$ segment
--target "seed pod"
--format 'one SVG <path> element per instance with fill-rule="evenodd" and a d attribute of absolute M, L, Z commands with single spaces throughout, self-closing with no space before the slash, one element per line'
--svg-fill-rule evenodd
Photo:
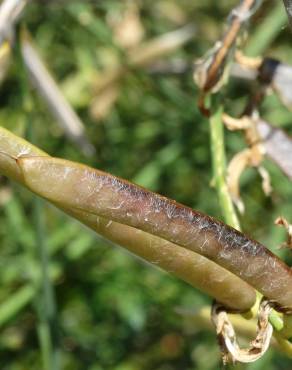
<path fill-rule="evenodd" d="M 167 241 L 126 225 L 120 224 L 95 215 L 91 213 L 70 209 L 71 208 L 64 209 L 59 204 L 54 204 L 70 215 L 76 218 L 106 238 L 126 248 L 135 254 L 177 276 L 195 287 L 209 294 L 228 307 L 234 310 L 245 311 L 252 307 L 255 301 L 255 290 L 238 277 L 206 258 Z M 14 159 L 23 156 L 47 156 L 47 154 L 31 144 L 0 127 L 0 172 L 23 184 L 23 176 L 17 160 Z"/>
<path fill-rule="evenodd" d="M 292 274 L 290 268 L 282 261 L 261 244 L 251 239 L 240 232 L 208 216 L 154 193 L 106 173 L 72 162 L 55 158 L 41 157 L 21 158 L 17 161 L 22 170 L 24 183 L 34 192 L 49 200 L 60 204 L 64 207 L 83 211 L 101 216 L 111 220 L 137 228 L 162 238 L 205 256 L 235 274 L 260 291 L 263 295 L 279 304 L 279 308 L 286 310 L 292 310 Z"/>
<path fill-rule="evenodd" d="M 64 210 L 79 220 L 104 237 L 125 248 L 149 262 L 173 274 L 198 289 L 210 295 L 223 304 L 233 310 L 245 311 L 252 307 L 255 301 L 255 291 L 250 286 L 233 274 L 206 258 L 196 253 L 181 247 L 164 239 L 155 236 L 138 229 L 109 220 L 92 214 L 74 210 Z"/>

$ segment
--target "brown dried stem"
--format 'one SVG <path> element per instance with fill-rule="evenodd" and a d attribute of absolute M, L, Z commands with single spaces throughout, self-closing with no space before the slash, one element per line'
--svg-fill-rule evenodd
<path fill-rule="evenodd" d="M 236 8 L 232 10 L 229 16 L 231 20 L 228 28 L 226 32 L 221 41 L 219 41 L 215 47 L 215 51 L 211 55 L 211 60 L 208 61 L 206 66 L 208 70 L 204 71 L 205 76 L 201 81 L 200 87 L 204 93 L 211 91 L 218 83 L 222 76 L 225 68 L 225 64 L 228 57 L 235 43 L 240 31 L 242 27 L 250 17 L 252 13 L 252 9 L 257 5 L 258 1 L 256 0 L 243 0 L 240 5 Z"/>

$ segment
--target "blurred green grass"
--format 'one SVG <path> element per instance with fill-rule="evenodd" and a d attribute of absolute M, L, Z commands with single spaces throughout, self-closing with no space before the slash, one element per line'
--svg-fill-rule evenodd
<path fill-rule="evenodd" d="M 29 129 L 33 130 L 37 145 L 52 155 L 83 162 L 133 181 L 209 214 L 222 219 L 215 191 L 210 185 L 212 177 L 210 158 L 208 123 L 201 116 L 196 105 L 198 93 L 190 74 L 153 76 L 142 69 L 133 70 L 121 80 L 118 100 L 105 118 L 97 123 L 90 113 L 94 81 L 88 81 L 88 75 L 93 76 L 111 61 L 123 57 L 123 52 L 115 43 L 108 22 L 110 16 L 122 10 L 126 3 L 115 0 L 87 2 L 74 0 L 32 3 L 24 14 L 23 22 L 30 31 L 41 54 L 64 90 L 70 96 L 75 108 L 85 124 L 88 136 L 96 147 L 97 155 L 93 158 L 85 158 L 75 146 L 67 140 L 39 97 L 32 88 L 33 111 L 28 117 L 23 105 L 28 89 L 23 89 L 22 64 L 15 52 L 8 75 L 0 89 L 0 124 L 24 137 Z M 46 204 L 44 211 L 46 230 L 46 241 L 51 259 L 49 269 L 54 285 L 57 300 L 62 369 L 170 370 L 189 369 L 211 370 L 220 368 L 220 360 L 214 332 L 202 331 L 190 325 L 183 325 L 183 320 L 175 311 L 175 307 L 197 308 L 210 303 L 210 299 L 182 282 L 134 257 L 120 248 L 110 244 Z M 1 177 L 0 200 L 0 276 L 2 283 L 0 289 L 0 367 L 4 370 L 40 369 L 42 365 L 36 329 L 38 321 L 31 298 L 41 279 L 39 262 L 37 257 L 32 195 Z M 198 29 L 196 38 L 167 58 L 181 58 L 190 63 L 205 52 L 222 33 L 224 21 L 235 1 L 152 1 L 140 1 L 142 23 L 146 39 L 177 28 L 181 23 L 193 22 Z M 279 253 L 276 247 L 284 239 L 284 231 L 273 226 L 273 221 L 279 214 L 291 219 L 292 188 L 290 183 L 273 164 L 266 163 L 271 174 L 274 191 L 271 198 L 266 198 L 261 190 L 260 179 L 254 170 L 248 170 L 242 177 L 242 194 L 246 207 L 246 213 L 241 219 L 243 230 L 268 245 L 274 252 Z M 291 59 L 291 31 L 278 20 L 278 25 L 263 54 L 279 58 L 288 63 Z M 261 110 L 264 117 L 291 133 L 290 115 L 274 97 L 268 97 Z M 240 112 L 246 99 L 245 95 L 252 87 L 233 80 L 226 93 L 226 109 L 235 113 Z M 272 350 L 261 361 L 248 366 L 237 366 L 238 369 L 289 369 L 289 360 Z M 276 0 L 263 7 L 250 25 L 251 42 L 254 34 L 260 44 L 264 34 L 258 30 L 277 4 Z M 240 133 L 226 133 L 227 154 L 229 159 L 245 144 Z M 286 252 L 281 251 L 282 256 L 291 259 Z"/>

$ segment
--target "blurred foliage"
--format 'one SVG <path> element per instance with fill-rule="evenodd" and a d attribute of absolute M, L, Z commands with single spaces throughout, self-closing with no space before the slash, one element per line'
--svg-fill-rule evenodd
<path fill-rule="evenodd" d="M 42 1 L 30 3 L 21 21 L 32 33 L 35 44 L 66 95 L 85 124 L 88 136 L 96 148 L 98 154 L 93 158 L 85 158 L 65 136 L 36 92 L 28 86 L 16 42 L 10 68 L 0 90 L 0 124 L 21 136 L 33 129 L 36 144 L 52 155 L 79 161 L 128 179 L 209 214 L 221 218 L 215 191 L 210 185 L 212 179 L 208 127 L 206 120 L 200 114 L 196 105 L 198 94 L 190 72 L 179 75 L 152 75 L 144 69 L 132 69 L 118 84 L 119 93 L 116 101 L 102 120 L 96 121 L 90 107 L 95 94 L 95 85 L 105 69 L 123 61 L 125 53 L 115 40 L 111 20 L 120 17 L 129 2 L 116 0 L 72 1 Z M 132 256 L 127 252 L 103 240 L 56 210 L 45 204 L 46 238 L 51 261 L 49 271 L 53 280 L 56 293 L 62 369 L 170 370 L 189 369 L 211 370 L 220 368 L 220 358 L 214 332 L 205 331 L 189 323 L 183 324 L 184 319 L 174 311 L 176 307 L 186 307 L 194 310 L 212 301 L 186 284 Z M 0 271 L 1 286 L 0 291 L 0 367 L 4 370 L 40 369 L 42 365 L 36 329 L 37 318 L 33 296 L 40 276 L 33 216 L 32 195 L 2 177 L 0 191 L 0 238 L 1 242 Z M 192 21 L 198 29 L 193 40 L 166 58 L 172 60 L 180 59 L 190 63 L 208 50 L 224 30 L 224 21 L 236 1 L 137 0 L 145 40 L 177 28 Z M 290 183 L 275 166 L 267 162 L 274 190 L 271 198 L 266 198 L 261 190 L 260 179 L 255 170 L 247 170 L 242 179 L 242 193 L 247 212 L 241 218 L 243 229 L 278 253 L 277 247 L 283 240 L 285 231 L 272 225 L 277 215 L 291 216 L 292 187 Z M 286 62 L 292 61 L 291 36 L 285 20 L 274 30 L 264 54 L 280 58 Z M 239 114 L 255 84 L 232 80 L 225 101 L 227 112 Z M 270 121 L 292 133 L 291 114 L 285 110 L 274 96 L 266 98 L 261 114 Z M 271 349 L 260 362 L 247 366 L 237 366 L 238 369 L 289 369 L 289 360 Z M 246 44 L 251 43 L 254 34 L 259 44 L 264 31 L 257 32 L 264 20 L 271 15 L 278 1 L 267 1 L 252 20 Z M 245 144 L 241 133 L 226 133 L 227 154 L 229 159 Z M 29 115 L 25 108 L 26 93 L 32 96 L 33 108 Z M 281 250 L 282 258 L 288 253 Z"/>

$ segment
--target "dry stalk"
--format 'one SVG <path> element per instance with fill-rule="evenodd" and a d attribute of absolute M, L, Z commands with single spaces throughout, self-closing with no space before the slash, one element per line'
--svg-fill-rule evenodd
<path fill-rule="evenodd" d="M 196 64 L 195 79 L 199 87 L 205 94 L 209 92 L 217 92 L 222 84 L 222 77 L 224 74 L 227 61 L 234 50 L 234 47 L 243 25 L 246 23 L 257 8 L 260 2 L 257 0 L 242 0 L 239 6 L 231 10 L 229 17 L 230 21 L 229 22 L 228 28 L 221 41 L 218 41 L 213 49 L 207 54 L 206 58 L 204 58 Z"/>

